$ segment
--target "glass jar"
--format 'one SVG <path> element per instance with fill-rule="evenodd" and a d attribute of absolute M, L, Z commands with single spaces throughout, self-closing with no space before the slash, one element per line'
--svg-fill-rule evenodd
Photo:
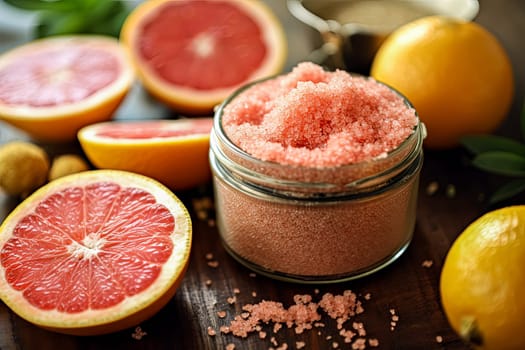
<path fill-rule="evenodd" d="M 223 108 L 248 87 L 239 90 L 226 100 L 216 111 L 210 142 L 210 161 L 212 169 L 218 230 L 225 249 L 238 261 L 259 274 L 282 280 L 306 283 L 328 283 L 345 281 L 368 275 L 386 266 L 398 258 L 407 248 L 412 238 L 415 224 L 418 180 L 423 158 L 422 147 L 425 132 L 423 124 L 417 124 L 412 134 L 395 149 L 384 157 L 354 164 L 320 168 L 285 165 L 255 158 L 238 147 L 227 136 L 222 125 Z"/>

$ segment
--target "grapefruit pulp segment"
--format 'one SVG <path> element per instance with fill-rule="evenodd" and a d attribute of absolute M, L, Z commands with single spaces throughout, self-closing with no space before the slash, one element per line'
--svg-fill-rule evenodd
<path fill-rule="evenodd" d="M 152 177 L 174 190 L 186 190 L 205 183 L 211 179 L 208 155 L 209 149 L 209 136 L 213 122 L 213 118 L 188 118 L 175 120 L 127 121 L 114 121 L 94 124 L 79 130 L 78 137 L 83 151 L 94 166 L 101 169 L 115 169 L 129 171 Z"/>
<path fill-rule="evenodd" d="M 134 70 L 119 42 L 115 39 L 102 36 L 76 35 L 78 36 L 62 36 L 36 40 L 16 48 L 0 56 L 0 118 L 25 131 L 37 139 L 48 141 L 73 141 L 77 131 L 85 125 L 110 119 L 114 111 L 118 108 L 130 89 L 134 80 Z"/>
<path fill-rule="evenodd" d="M 279 21 L 268 7 L 260 1 L 244 0 L 209 0 L 199 1 L 177 0 L 151 0 L 138 6 L 125 21 L 121 34 L 122 39 L 136 65 L 138 74 L 145 88 L 153 95 L 178 111 L 193 114 L 207 114 L 238 87 L 252 81 L 279 73 L 284 66 L 287 50 L 285 34 Z"/>
<path fill-rule="evenodd" d="M 104 127 L 96 128 L 95 137 L 104 138 L 114 141 L 133 142 L 132 140 L 154 141 L 158 138 L 170 138 L 193 137 L 199 137 L 206 136 L 210 133 L 212 121 L 208 118 L 192 118 L 191 121 L 182 119 L 177 122 L 170 122 L 146 121 L 123 123 L 125 122 L 106 123 Z"/>
<path fill-rule="evenodd" d="M 106 333 L 131 327 L 152 316 L 170 300 L 181 281 L 188 265 L 191 242 L 191 220 L 183 204 L 166 188 L 152 179 L 128 172 L 100 170 L 70 175 L 51 182 L 38 190 L 23 202 L 9 215 L 0 228 L 0 261 L 2 269 L 0 276 L 0 298 L 17 314 L 28 321 L 45 328 L 64 333 L 83 335 Z"/>

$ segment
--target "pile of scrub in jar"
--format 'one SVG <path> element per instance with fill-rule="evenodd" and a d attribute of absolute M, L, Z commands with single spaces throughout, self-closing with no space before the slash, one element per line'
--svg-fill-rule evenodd
<path fill-rule="evenodd" d="M 223 128 L 232 142 L 255 158 L 285 164 L 314 167 L 324 167 L 342 165 L 383 157 L 396 148 L 413 132 L 418 120 L 415 111 L 407 106 L 403 98 L 394 91 L 370 78 L 359 76 L 352 76 L 348 72 L 339 70 L 332 72 L 326 71 L 316 64 L 305 62 L 299 64 L 288 74 L 254 85 L 243 92 L 225 106 L 222 121 Z"/>

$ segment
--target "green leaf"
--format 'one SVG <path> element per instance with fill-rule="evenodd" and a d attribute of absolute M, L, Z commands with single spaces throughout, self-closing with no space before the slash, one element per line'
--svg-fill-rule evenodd
<path fill-rule="evenodd" d="M 71 11 L 77 8 L 78 4 L 81 0 L 76 1 L 72 0 L 48 0 L 50 1 L 42 0 L 3 0 L 8 4 L 14 7 L 26 10 L 36 11 L 40 11 L 44 10 L 60 12 L 65 11 Z"/>
<path fill-rule="evenodd" d="M 494 204 L 513 197 L 525 191 L 525 179 L 518 179 L 509 182 L 501 187 L 493 193 L 489 200 L 489 204 Z"/>
<path fill-rule="evenodd" d="M 461 138 L 461 144 L 468 150 L 474 154 L 479 154 L 487 152 L 499 151 L 517 154 L 525 156 L 525 144 L 509 138 L 499 136 L 491 135 L 472 135 Z"/>
<path fill-rule="evenodd" d="M 83 32 L 88 25 L 85 16 L 81 13 L 76 12 L 74 13 L 59 13 L 48 11 L 40 13 L 38 25 L 35 28 L 35 36 L 38 38 L 46 37 L 56 35 L 79 33 Z"/>
<path fill-rule="evenodd" d="M 525 157 L 512 153 L 500 151 L 495 151 L 493 152 L 487 152 L 479 154 L 473 159 L 472 164 L 477 167 L 483 170 L 497 174 L 509 176 L 525 176 Z"/>
<path fill-rule="evenodd" d="M 121 27 L 125 19 L 131 10 L 123 1 L 117 0 L 4 0 L 9 4 L 23 9 L 37 11 L 40 13 L 39 21 L 35 27 L 34 36 L 38 38 L 54 35 L 80 33 L 110 35 L 115 37 L 119 37 Z"/>
<path fill-rule="evenodd" d="M 88 21 L 92 24 L 89 29 L 89 33 L 96 34 L 103 34 L 118 37 L 120 34 L 121 27 L 130 10 L 120 1 L 100 1 L 87 12 Z"/>
<path fill-rule="evenodd" d="M 101 34 L 113 36 L 118 38 L 120 35 L 121 28 L 123 24 L 125 19 L 127 18 L 128 14 L 127 12 L 123 12 L 115 15 L 111 18 L 106 21 L 99 24 L 99 25 L 91 27 L 91 34 Z"/>
<path fill-rule="evenodd" d="M 89 16 L 94 19 L 106 19 L 115 14 L 123 10 L 125 6 L 119 1 L 100 1 L 98 0 L 89 6 Z"/>

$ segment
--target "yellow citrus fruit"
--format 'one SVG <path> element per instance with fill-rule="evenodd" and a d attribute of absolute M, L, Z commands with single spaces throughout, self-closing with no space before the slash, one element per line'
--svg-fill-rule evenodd
<path fill-rule="evenodd" d="M 453 244 L 445 260 L 441 275 L 440 286 L 442 306 L 452 327 L 461 337 L 482 349 L 489 350 L 495 349 L 516 350 L 525 349 L 525 334 L 522 329 L 525 324 L 525 299 L 522 294 L 525 289 L 525 274 L 523 270 L 525 266 L 525 206 L 512 206 L 489 212 L 471 223 Z"/>
<path fill-rule="evenodd" d="M 209 147 L 209 138 L 214 118 L 190 118 L 174 120 L 132 121 L 114 121 L 94 124 L 81 129 L 77 135 L 82 148 L 91 163 L 98 168 L 130 171 L 151 177 L 159 181 L 173 190 L 185 190 L 204 183 L 211 179 L 211 174 L 208 157 Z"/>
<path fill-rule="evenodd" d="M 60 177 L 89 170 L 89 166 L 85 160 L 81 157 L 77 155 L 73 154 L 64 154 L 54 158 L 51 164 L 48 175 L 48 180 L 52 181 Z"/>
<path fill-rule="evenodd" d="M 113 113 L 118 107 L 131 87 L 134 80 L 134 69 L 123 48 L 116 39 L 102 36 L 74 35 L 52 37 L 31 42 L 13 49 L 0 56 L 0 118 L 26 132 L 36 139 L 53 142 L 75 141 L 77 131 L 83 126 L 110 119 Z"/>
<path fill-rule="evenodd" d="M 34 144 L 22 141 L 13 141 L 0 146 L 0 190 L 5 191 L 8 195 L 24 197 L 37 188 L 41 186 L 47 181 L 47 177 L 50 166 L 48 156 L 45 150 Z"/>
<path fill-rule="evenodd" d="M 112 332 L 135 326 L 156 313 L 172 298 L 182 280 L 188 265 L 192 239 L 192 229 L 190 217 L 183 203 L 168 189 L 152 179 L 128 172 L 105 170 L 94 170 L 62 177 L 43 186 L 20 204 L 5 220 L 0 227 L 0 297 L 5 304 L 21 317 L 38 326 L 58 332 L 79 335 L 92 335 Z"/>
<path fill-rule="evenodd" d="M 286 60 L 287 46 L 284 30 L 278 19 L 264 2 L 249 0 L 198 1 L 178 0 L 151 0 L 144 2 L 133 10 L 124 23 L 121 33 L 122 41 L 128 49 L 143 85 L 151 94 L 178 112 L 206 115 L 211 114 L 213 108 L 239 87 L 251 81 L 280 73 Z"/>
<path fill-rule="evenodd" d="M 411 22 L 401 27 L 389 36 L 381 46 L 373 62 L 370 75 L 374 78 L 391 86 L 407 97 L 414 106 L 429 132 L 425 144 L 428 148 L 441 149 L 457 146 L 461 137 L 471 134 L 480 134 L 493 132 L 506 117 L 514 96 L 514 83 L 511 63 L 504 48 L 495 36 L 477 23 L 438 16 L 430 16 Z"/>

